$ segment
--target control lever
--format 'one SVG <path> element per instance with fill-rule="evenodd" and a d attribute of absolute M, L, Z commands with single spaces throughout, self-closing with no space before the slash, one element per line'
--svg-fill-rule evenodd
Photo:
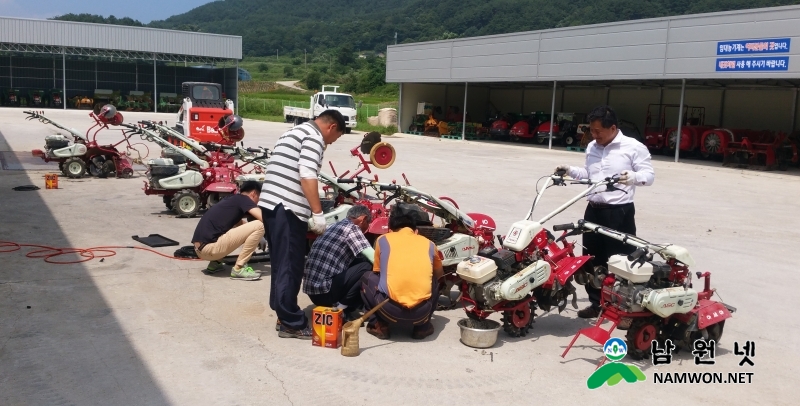
<path fill-rule="evenodd" d="M 640 264 L 639 265 L 640 268 L 648 259 L 647 252 L 648 252 L 647 248 L 642 247 L 637 249 L 632 253 L 627 256 L 627 260 L 632 261 L 632 265 Z"/>
<path fill-rule="evenodd" d="M 569 232 L 559 237 L 555 242 L 560 242 L 566 238 L 568 237 L 582 234 L 585 231 L 576 227 L 575 229 L 573 229 Z"/>
<path fill-rule="evenodd" d="M 579 227 L 576 223 L 568 223 L 566 224 L 554 225 L 553 228 L 554 231 L 560 231 L 571 230 Z"/>

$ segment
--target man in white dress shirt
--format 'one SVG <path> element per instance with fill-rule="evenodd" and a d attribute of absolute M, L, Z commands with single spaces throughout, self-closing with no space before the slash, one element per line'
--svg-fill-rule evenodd
<path fill-rule="evenodd" d="M 583 167 L 561 165 L 557 169 L 566 170 L 571 178 L 598 181 L 614 175 L 619 175 L 619 182 L 616 186 L 621 191 L 613 191 L 594 193 L 587 197 L 588 203 L 584 216 L 584 220 L 632 235 L 636 235 L 634 196 L 637 186 L 651 186 L 654 181 L 654 171 L 650 161 L 651 156 L 647 148 L 641 143 L 633 138 L 624 135 L 618 128 L 616 114 L 610 106 L 598 106 L 590 112 L 588 118 L 593 139 L 586 148 L 585 163 Z M 585 233 L 582 238 L 585 252 L 594 256 L 593 266 L 606 266 L 610 256 L 617 254 L 628 254 L 634 251 L 634 247 L 595 233 Z M 600 309 L 600 290 L 587 283 L 585 286 L 591 305 L 577 313 L 580 318 L 593 318 L 598 316 Z"/>

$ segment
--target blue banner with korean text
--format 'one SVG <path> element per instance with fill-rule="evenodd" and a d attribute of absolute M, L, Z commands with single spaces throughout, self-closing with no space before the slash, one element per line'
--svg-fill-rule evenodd
<path fill-rule="evenodd" d="M 762 39 L 746 40 L 726 41 L 718 42 L 717 49 L 717 55 L 748 54 L 788 53 L 790 50 L 791 38 L 774 38 L 772 39 Z"/>
<path fill-rule="evenodd" d="M 765 57 L 757 58 L 753 57 L 737 58 L 717 58 L 716 67 L 716 72 L 755 71 L 788 71 L 789 63 L 789 57 L 782 57 Z"/>

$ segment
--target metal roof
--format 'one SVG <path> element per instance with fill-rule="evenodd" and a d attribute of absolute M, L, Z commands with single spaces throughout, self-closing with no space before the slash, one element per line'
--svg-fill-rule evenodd
<path fill-rule="evenodd" d="M 800 6 L 778 7 L 649 19 L 441 41 L 394 45 L 388 47 L 386 81 L 399 83 L 420 83 L 574 81 L 627 80 L 800 78 Z M 740 52 L 739 46 L 768 43 L 785 40 L 786 49 L 746 52 Z"/>
<path fill-rule="evenodd" d="M 153 59 L 153 54 L 160 60 L 213 61 L 231 59 L 242 59 L 242 37 L 236 36 L 114 25 L 63 21 L 0 17 L 0 50 L 31 52 L 62 53 L 62 49 L 68 54 L 98 55 L 140 59 Z"/>

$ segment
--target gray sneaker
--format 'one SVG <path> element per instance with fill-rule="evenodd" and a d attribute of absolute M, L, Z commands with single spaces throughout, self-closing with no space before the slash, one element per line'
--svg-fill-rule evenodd
<path fill-rule="evenodd" d="M 224 264 L 220 261 L 210 261 L 206 269 L 203 270 L 203 273 L 207 275 L 211 275 L 223 270 L 224 270 Z"/>
<path fill-rule="evenodd" d="M 281 338 L 296 338 L 306 340 L 310 340 L 312 337 L 312 331 L 310 327 L 306 327 L 302 329 L 292 329 L 281 325 L 278 336 Z"/>
<path fill-rule="evenodd" d="M 238 280 L 252 281 L 260 279 L 261 273 L 254 271 L 252 267 L 246 265 L 238 270 L 234 267 L 231 271 L 231 279 Z"/>

